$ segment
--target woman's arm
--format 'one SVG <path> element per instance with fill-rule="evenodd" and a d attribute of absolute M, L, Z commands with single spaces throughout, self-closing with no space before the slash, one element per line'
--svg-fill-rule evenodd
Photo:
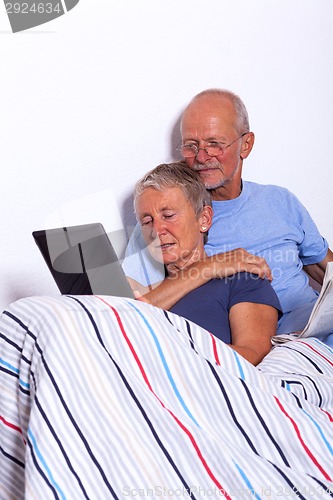
<path fill-rule="evenodd" d="M 270 338 L 276 334 L 278 315 L 278 311 L 272 306 L 261 304 L 245 302 L 240 302 L 231 307 L 229 316 L 231 335 L 231 347 L 254 365 L 257 365 L 270 350 L 272 346 Z"/>
<path fill-rule="evenodd" d="M 173 275 L 168 277 L 155 288 L 150 290 L 130 281 L 132 288 L 137 295 L 139 299 L 146 302 L 161 308 L 168 310 L 183 297 L 191 291 L 195 289 L 214 278 L 224 278 L 242 271 L 256 274 L 261 278 L 272 279 L 271 271 L 265 259 L 251 254 L 243 249 L 239 248 L 222 254 L 218 254 L 207 258 L 179 271 Z"/>

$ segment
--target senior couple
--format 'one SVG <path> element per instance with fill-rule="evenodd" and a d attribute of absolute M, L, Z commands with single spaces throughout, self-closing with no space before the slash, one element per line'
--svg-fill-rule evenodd
<path fill-rule="evenodd" d="M 227 90 L 209 89 L 195 96 L 185 109 L 181 122 L 181 152 L 184 162 L 158 166 L 143 177 L 136 185 L 134 201 L 138 224 L 131 237 L 123 267 L 132 287 L 143 300 L 181 315 L 202 326 L 221 339 L 252 363 L 257 364 L 269 352 L 271 336 L 277 333 L 288 333 L 301 330 L 305 326 L 318 294 L 309 284 L 309 276 L 321 285 L 327 263 L 333 260 L 333 254 L 307 211 L 294 195 L 284 188 L 242 181 L 242 164 L 251 152 L 254 142 L 254 135 L 250 130 L 246 108 L 239 97 Z"/>

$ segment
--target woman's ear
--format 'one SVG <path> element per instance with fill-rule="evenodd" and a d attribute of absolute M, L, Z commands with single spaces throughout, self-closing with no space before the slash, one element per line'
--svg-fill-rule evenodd
<path fill-rule="evenodd" d="M 213 212 L 213 210 L 211 206 L 204 206 L 202 210 L 202 212 L 199 218 L 200 228 L 200 232 L 205 233 L 209 230 L 212 224 Z"/>

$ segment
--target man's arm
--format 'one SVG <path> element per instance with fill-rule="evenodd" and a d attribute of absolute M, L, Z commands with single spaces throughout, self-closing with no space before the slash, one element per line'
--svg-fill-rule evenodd
<path fill-rule="evenodd" d="M 168 277 L 155 288 L 149 291 L 139 285 L 136 287 L 132 280 L 129 280 L 132 287 L 138 299 L 164 309 L 168 310 L 183 297 L 193 290 L 214 278 L 224 278 L 238 272 L 245 271 L 256 274 L 261 278 L 272 279 L 271 271 L 265 260 L 261 257 L 255 256 L 242 249 L 236 249 L 225 253 L 214 255 L 196 263 Z"/>
<path fill-rule="evenodd" d="M 254 365 L 257 365 L 270 350 L 272 346 L 270 338 L 276 334 L 278 315 L 278 311 L 272 306 L 262 304 L 245 302 L 240 302 L 231 307 L 229 315 L 232 342 L 230 346 L 237 352 Z"/>
<path fill-rule="evenodd" d="M 325 272 L 326 268 L 328 262 L 333 262 L 333 253 L 329 248 L 326 255 L 326 256 L 322 261 L 316 264 L 311 264 L 304 266 L 304 269 L 311 278 L 320 285 L 322 285 Z"/>

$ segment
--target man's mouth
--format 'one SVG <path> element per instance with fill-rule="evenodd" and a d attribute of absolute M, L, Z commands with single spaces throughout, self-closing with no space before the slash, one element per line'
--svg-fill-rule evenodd
<path fill-rule="evenodd" d="M 216 166 L 211 166 L 205 165 L 207 166 L 198 166 L 194 168 L 199 174 L 212 171 L 219 170 L 220 170 L 220 167 Z"/>

